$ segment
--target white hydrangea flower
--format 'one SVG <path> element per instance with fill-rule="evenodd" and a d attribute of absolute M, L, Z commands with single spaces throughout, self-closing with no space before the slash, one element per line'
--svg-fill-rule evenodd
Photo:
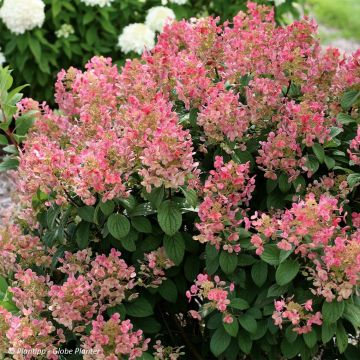
<path fill-rule="evenodd" d="M 61 26 L 55 33 L 58 38 L 67 38 L 72 34 L 74 34 L 74 29 L 72 25 L 70 24 L 62 24 Z"/>
<path fill-rule="evenodd" d="M 128 53 L 133 51 L 139 54 L 143 52 L 145 48 L 148 50 L 152 49 L 155 45 L 155 32 L 150 29 L 149 27 L 144 24 L 140 23 L 134 23 L 129 25 L 124 28 L 122 33 L 118 39 L 118 45 L 124 53 Z"/>
<path fill-rule="evenodd" d="M 95 7 L 93 6 L 98 6 L 102 7 L 106 6 L 110 6 L 110 3 L 114 0 L 79 0 L 85 4 L 85 5 Z"/>
<path fill-rule="evenodd" d="M 1 46 L 0 48 L 0 67 L 4 65 L 3 64 L 7 61 L 6 60 L 5 56 L 3 52 L 1 52 Z"/>
<path fill-rule="evenodd" d="M 170 3 L 172 3 L 180 5 L 184 5 L 187 1 L 188 0 L 170 0 Z"/>
<path fill-rule="evenodd" d="M 175 14 L 172 9 L 165 7 L 161 6 L 157 6 L 152 8 L 151 7 L 148 11 L 148 15 L 147 13 L 145 24 L 154 31 L 156 31 L 161 32 L 166 22 L 169 21 L 173 20 L 176 18 Z"/>
<path fill-rule="evenodd" d="M 45 3 L 41 0 L 4 0 L 3 4 L 0 10 L 0 17 L 8 29 L 15 34 L 22 34 L 26 31 L 31 30 L 37 27 L 41 27 L 45 19 Z"/>
<path fill-rule="evenodd" d="M 183 5 L 186 4 L 188 0 L 162 0 L 162 5 L 167 5 L 168 3 L 168 2 L 179 5 Z"/>

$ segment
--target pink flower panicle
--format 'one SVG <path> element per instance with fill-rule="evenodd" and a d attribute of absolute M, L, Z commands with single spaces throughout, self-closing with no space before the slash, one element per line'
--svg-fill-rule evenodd
<path fill-rule="evenodd" d="M 284 322 L 290 322 L 294 326 L 292 330 L 300 334 L 305 334 L 311 332 L 313 325 L 322 325 L 322 317 L 321 312 L 313 313 L 312 304 L 312 300 L 308 300 L 305 304 L 300 304 L 293 301 L 292 298 L 287 298 L 289 299 L 275 301 L 275 310 L 272 316 L 275 325 L 281 329 Z"/>
<path fill-rule="evenodd" d="M 224 322 L 229 322 L 230 324 L 233 320 L 231 315 L 228 310 L 228 305 L 230 304 L 230 300 L 228 296 L 230 292 L 234 291 L 234 284 L 227 285 L 226 282 L 220 280 L 219 276 L 215 276 L 213 281 L 207 274 L 199 274 L 195 282 L 191 287 L 186 293 L 186 296 L 190 302 L 193 297 L 200 299 L 203 303 L 200 312 L 194 311 L 195 310 L 190 311 L 191 316 L 196 319 L 201 320 L 202 316 L 201 313 L 206 313 L 210 309 L 216 309 L 221 312 L 224 316 Z"/>
<path fill-rule="evenodd" d="M 155 360 L 177 360 L 177 359 L 186 354 L 181 350 L 185 347 L 183 346 L 178 347 L 166 346 L 162 345 L 161 341 L 157 340 L 155 345 L 153 347 L 155 351 L 153 354 Z"/>
<path fill-rule="evenodd" d="M 222 248 L 230 252 L 240 252 L 240 245 L 236 242 L 239 238 L 238 230 L 242 222 L 243 211 L 238 206 L 243 204 L 247 205 L 251 198 L 251 194 L 255 187 L 255 178 L 249 176 L 250 163 L 242 164 L 238 164 L 233 161 L 224 164 L 222 157 L 217 156 L 214 164 L 215 170 L 210 171 L 210 175 L 206 182 L 203 190 L 205 196 L 204 200 L 199 207 L 199 215 L 201 222 L 195 225 L 201 234 L 193 238 L 203 243 L 209 242 L 218 249 Z"/>
<path fill-rule="evenodd" d="M 138 281 L 138 285 L 148 287 L 159 287 L 166 278 L 165 270 L 169 269 L 175 265 L 173 261 L 168 258 L 165 251 L 164 247 L 161 247 L 149 253 L 144 253 L 144 261 L 140 263 L 140 270 L 139 274 L 141 277 Z"/>
<path fill-rule="evenodd" d="M 85 351 L 84 358 L 86 360 L 100 359 L 109 360 L 114 360 L 126 356 L 129 360 L 133 360 L 137 358 L 141 357 L 142 353 L 147 350 L 150 339 L 144 339 L 142 330 L 133 331 L 133 326 L 129 320 L 121 321 L 119 313 L 116 313 L 111 316 L 109 320 L 106 322 L 102 316 L 98 316 L 97 319 L 92 321 L 92 328 L 90 335 L 81 337 L 82 347 Z"/>
<path fill-rule="evenodd" d="M 43 276 L 39 276 L 34 272 L 30 269 L 23 270 L 19 269 L 15 276 L 16 281 L 11 285 L 13 285 L 10 289 L 10 291 L 13 295 L 13 300 L 17 306 L 25 316 L 32 314 L 34 315 L 39 314 L 46 309 L 47 305 L 46 304 L 49 288 L 49 285 L 51 285 L 49 276 L 45 277 Z"/>

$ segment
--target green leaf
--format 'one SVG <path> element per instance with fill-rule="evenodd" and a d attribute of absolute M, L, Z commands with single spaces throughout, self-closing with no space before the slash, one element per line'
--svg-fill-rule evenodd
<path fill-rule="evenodd" d="M 255 319 L 251 316 L 247 314 L 244 314 L 239 317 L 239 319 L 240 325 L 247 331 L 251 333 L 255 333 L 257 329 L 257 323 Z"/>
<path fill-rule="evenodd" d="M 171 279 L 166 279 L 168 280 L 163 281 L 163 283 L 159 286 L 158 291 L 161 296 L 166 300 L 172 303 L 176 303 L 178 297 L 177 288 L 175 284 Z"/>
<path fill-rule="evenodd" d="M 42 54 L 40 43 L 34 37 L 30 36 L 28 38 L 29 46 L 31 51 L 34 56 L 37 63 L 40 64 L 41 60 L 41 52 Z"/>
<path fill-rule="evenodd" d="M 313 174 L 316 173 L 319 168 L 319 163 L 317 159 L 313 156 L 311 155 L 307 157 L 306 166 Z"/>
<path fill-rule="evenodd" d="M 89 242 L 90 228 L 90 224 L 91 223 L 82 221 L 77 227 L 76 232 L 76 241 L 79 248 L 81 250 L 85 249 L 88 246 Z"/>
<path fill-rule="evenodd" d="M 225 330 L 230 336 L 235 337 L 238 335 L 239 328 L 239 324 L 236 318 L 234 316 L 233 318 L 233 322 L 231 323 L 223 323 L 224 328 Z"/>
<path fill-rule="evenodd" d="M 185 242 L 181 234 L 179 233 L 178 233 L 173 236 L 164 235 L 164 240 L 163 240 L 165 251 L 168 257 L 177 265 L 179 265 L 182 261 L 184 256 L 185 250 Z"/>
<path fill-rule="evenodd" d="M 325 156 L 324 161 L 328 169 L 332 169 L 336 164 L 336 163 L 335 159 L 331 158 L 333 157 Z"/>
<path fill-rule="evenodd" d="M 125 318 L 126 314 L 126 310 L 124 304 L 120 304 L 113 307 L 107 309 L 107 311 L 106 311 L 109 316 L 111 316 L 116 313 L 120 314 L 120 318 L 123 319 Z"/>
<path fill-rule="evenodd" d="M 297 337 L 295 341 L 291 343 L 284 339 L 283 340 L 281 344 L 281 350 L 286 359 L 290 359 L 294 357 L 299 354 L 302 348 L 303 343 L 302 342 L 301 337 Z"/>
<path fill-rule="evenodd" d="M 81 219 L 86 221 L 89 222 L 93 222 L 94 218 L 94 215 L 95 211 L 94 207 L 89 206 L 85 206 L 83 207 L 77 208 L 78 215 L 79 215 Z"/>
<path fill-rule="evenodd" d="M 127 201 L 127 206 L 130 210 L 130 206 L 134 206 L 134 207 L 129 213 L 129 214 L 131 217 L 142 216 L 147 216 L 156 213 L 156 210 L 151 206 L 150 202 L 148 203 L 146 203 L 140 204 L 136 206 L 131 202 Z M 125 203 L 125 201 L 122 202 Z"/>
<path fill-rule="evenodd" d="M 0 307 L 2 307 L 10 312 L 15 313 L 17 313 L 19 311 L 15 304 L 11 301 L 0 301 Z"/>
<path fill-rule="evenodd" d="M 286 174 L 282 173 L 279 177 L 278 182 L 279 186 L 279 190 L 280 188 L 281 192 L 286 193 L 290 190 L 292 183 L 291 185 L 291 181 L 289 184 L 288 177 Z"/>
<path fill-rule="evenodd" d="M 3 299 L 8 288 L 8 286 L 7 282 L 4 277 L 0 276 L 0 299 Z"/>
<path fill-rule="evenodd" d="M 277 284 L 281 286 L 289 283 L 295 278 L 299 271 L 300 267 L 299 263 L 297 261 L 293 260 L 286 260 L 286 261 L 280 264 L 276 271 L 275 275 Z"/>
<path fill-rule="evenodd" d="M 250 354 L 252 346 L 252 342 L 253 343 L 248 333 L 241 329 L 240 329 L 237 340 L 238 340 L 238 345 L 242 352 L 243 352 L 246 354 Z"/>
<path fill-rule="evenodd" d="M 338 122 L 344 125 L 347 125 L 351 123 L 356 123 L 356 120 L 349 115 L 348 114 L 340 113 L 337 116 L 337 118 Z"/>
<path fill-rule="evenodd" d="M 226 251 L 222 250 L 220 254 L 219 262 L 221 269 L 225 272 L 223 273 L 229 274 L 235 271 L 235 270 L 237 266 L 238 259 L 236 253 L 230 253 Z"/>
<path fill-rule="evenodd" d="M 279 263 L 280 249 L 274 244 L 268 244 L 264 246 L 264 250 L 263 252 L 260 256 L 261 259 L 267 263 L 274 266 L 279 265 Z"/>
<path fill-rule="evenodd" d="M 251 273 L 252 278 L 255 284 L 259 287 L 261 287 L 265 282 L 267 278 L 268 271 L 268 267 L 267 263 L 263 262 L 264 261 L 259 261 L 252 266 Z"/>
<path fill-rule="evenodd" d="M 349 110 L 359 97 L 360 95 L 360 91 L 356 90 L 350 90 L 346 92 L 345 93 L 341 100 L 341 105 L 344 110 Z"/>
<path fill-rule="evenodd" d="M 6 137 L 7 136 L 5 136 L 1 134 L 0 135 L 0 145 L 8 145 L 8 141 Z"/>
<path fill-rule="evenodd" d="M 359 173 L 356 173 L 348 175 L 347 180 L 348 183 L 350 188 L 357 186 L 359 183 L 360 185 L 360 175 Z"/>
<path fill-rule="evenodd" d="M 180 228 L 182 223 L 182 218 L 181 211 L 177 207 L 175 203 L 170 200 L 167 200 L 161 204 L 158 210 L 158 221 L 161 228 L 165 234 L 171 236 L 175 234 Z"/>
<path fill-rule="evenodd" d="M 312 149 L 315 155 L 321 164 L 322 162 L 323 164 L 325 157 L 325 152 L 322 146 L 318 143 L 314 143 L 314 146 L 313 144 Z"/>
<path fill-rule="evenodd" d="M 338 135 L 344 131 L 342 128 L 336 127 L 331 127 L 329 135 L 334 141 L 335 139 Z"/>
<path fill-rule="evenodd" d="M 185 189 L 181 188 L 182 191 L 188 204 L 193 208 L 196 208 L 198 204 L 198 197 L 196 191 L 192 189 Z"/>
<path fill-rule="evenodd" d="M 287 326 L 285 333 L 285 337 L 288 342 L 292 343 L 296 340 L 298 335 L 297 332 L 294 331 L 294 326 L 290 324 L 291 325 Z"/>
<path fill-rule="evenodd" d="M 312 348 L 316 345 L 317 341 L 317 335 L 315 330 L 313 329 L 311 332 L 303 334 L 303 338 L 305 343 L 308 348 Z"/>
<path fill-rule="evenodd" d="M 114 201 L 110 200 L 111 201 L 101 202 L 100 204 L 100 208 L 102 212 L 105 216 L 108 216 L 113 213 L 114 209 L 115 209 L 115 205 Z"/>
<path fill-rule="evenodd" d="M 136 251 L 136 245 L 135 241 L 136 241 L 138 237 L 138 233 L 136 231 L 132 230 L 124 237 L 119 239 L 119 240 L 121 244 L 127 251 L 132 252 Z"/>
<path fill-rule="evenodd" d="M 323 304 L 322 309 L 322 314 L 324 321 L 325 322 L 329 323 L 333 323 L 337 321 L 341 316 L 343 313 L 345 307 L 345 303 L 343 301 L 339 302 L 335 300 L 336 301 L 334 301 L 330 303 L 325 301 Z"/>
<path fill-rule="evenodd" d="M 344 311 L 342 317 L 346 319 L 347 321 L 351 322 L 354 327 L 355 330 L 359 330 L 360 328 L 360 306 L 347 302 L 346 302 Z"/>
<path fill-rule="evenodd" d="M 138 318 L 135 320 L 133 320 L 134 324 L 138 328 L 142 330 L 144 332 L 148 334 L 158 334 L 161 330 L 161 324 L 153 317 L 147 317 L 145 318 Z"/>
<path fill-rule="evenodd" d="M 346 331 L 341 321 L 337 324 L 336 335 L 336 343 L 340 353 L 341 354 L 345 351 L 348 345 L 348 336 Z"/>
<path fill-rule="evenodd" d="M 217 357 L 226 350 L 229 345 L 231 340 L 231 336 L 227 333 L 223 327 L 219 327 L 214 333 L 212 336 L 210 343 L 210 349 L 216 358 Z"/>
<path fill-rule="evenodd" d="M 12 158 L 11 157 L 4 159 L 0 164 L 0 172 L 6 171 L 8 170 L 15 169 L 18 167 L 19 163 L 18 159 Z"/>
<path fill-rule="evenodd" d="M 336 323 L 330 323 L 324 322 L 321 327 L 322 333 L 322 341 L 324 344 L 331 340 L 333 337 L 336 331 Z"/>
<path fill-rule="evenodd" d="M 108 218 L 107 222 L 107 226 L 110 233 L 113 237 L 119 240 L 124 237 L 129 233 L 130 229 L 130 223 L 129 221 L 124 215 L 120 214 L 113 214 Z"/>
<path fill-rule="evenodd" d="M 273 285 L 269 287 L 267 294 L 267 297 L 277 297 L 284 294 L 287 290 L 289 286 L 287 285 L 281 286 L 277 284 L 273 284 Z"/>
<path fill-rule="evenodd" d="M 153 314 L 153 309 L 149 301 L 142 297 L 137 299 L 134 302 L 126 304 L 126 313 L 131 316 L 134 317 L 145 317 L 149 316 Z"/>
<path fill-rule="evenodd" d="M 143 217 L 135 217 L 131 219 L 131 223 L 132 225 L 138 232 L 143 233 L 152 233 L 152 227 L 151 223 L 147 218 Z"/>
<path fill-rule="evenodd" d="M 233 298 L 232 300 L 231 298 L 230 306 L 231 308 L 239 310 L 244 310 L 249 308 L 249 305 L 247 301 L 241 298 Z"/>
<path fill-rule="evenodd" d="M 153 208 L 154 207 L 156 209 L 160 206 L 164 197 L 164 193 L 165 193 L 163 185 L 162 187 L 156 188 L 155 188 L 149 193 L 144 193 L 144 197 L 149 201 Z"/>

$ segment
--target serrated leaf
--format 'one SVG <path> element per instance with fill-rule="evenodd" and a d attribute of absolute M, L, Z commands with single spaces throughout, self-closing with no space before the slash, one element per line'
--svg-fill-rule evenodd
<path fill-rule="evenodd" d="M 226 350 L 229 345 L 231 340 L 231 336 L 227 333 L 223 327 L 219 327 L 214 333 L 211 338 L 210 345 L 210 349 L 216 358 L 217 357 Z"/>
<path fill-rule="evenodd" d="M 94 218 L 94 215 L 95 211 L 94 207 L 89 206 L 85 206 L 83 207 L 77 208 L 77 212 L 81 219 L 82 219 L 88 222 L 93 222 Z"/>
<path fill-rule="evenodd" d="M 113 237 L 119 240 L 124 237 L 129 233 L 130 229 L 130 223 L 129 221 L 124 215 L 120 214 L 113 214 L 108 218 L 107 222 L 107 226 L 110 233 Z"/>
<path fill-rule="evenodd" d="M 331 158 L 333 157 L 325 156 L 324 161 L 326 165 L 329 170 L 333 168 L 336 164 L 336 163 L 335 159 Z"/>
<path fill-rule="evenodd" d="M 230 336 L 235 337 L 238 335 L 239 328 L 239 324 L 236 318 L 234 316 L 233 319 L 232 323 L 223 323 L 223 325 L 225 330 Z"/>
<path fill-rule="evenodd" d="M 145 193 L 144 196 L 151 204 L 153 208 L 154 207 L 156 209 L 160 206 L 164 197 L 164 193 L 165 193 L 164 187 L 158 187 L 160 188 L 155 188 L 149 193 Z"/>
<path fill-rule="evenodd" d="M 177 265 L 179 265 L 182 261 L 184 256 L 185 250 L 185 243 L 183 238 L 180 233 L 178 233 L 173 236 L 164 235 L 164 240 L 163 240 L 165 251 L 168 257 Z"/>
<path fill-rule="evenodd" d="M 18 159 L 17 159 L 10 157 L 5 159 L 1 162 L 0 163 L 0 172 L 6 171 L 8 170 L 15 169 L 18 167 L 19 163 Z"/>
<path fill-rule="evenodd" d="M 168 280 L 163 281 L 163 283 L 159 286 L 158 291 L 161 296 L 166 300 L 172 303 L 176 303 L 178 295 L 177 288 L 173 281 L 170 279 L 166 279 Z"/>
<path fill-rule="evenodd" d="M 263 262 L 264 261 L 259 261 L 252 266 L 251 273 L 252 278 L 255 284 L 259 287 L 260 287 L 266 282 L 268 271 L 268 267 L 267 263 Z"/>
<path fill-rule="evenodd" d="M 247 301 L 241 298 L 233 298 L 232 300 L 231 298 L 230 306 L 231 308 L 239 310 L 244 310 L 249 308 L 249 305 Z"/>
<path fill-rule="evenodd" d="M 89 243 L 90 227 L 90 223 L 88 222 L 79 222 L 81 223 L 77 226 L 76 233 L 76 241 L 79 248 L 81 250 L 85 249 L 88 245 Z"/>
<path fill-rule="evenodd" d="M 303 338 L 305 343 L 308 348 L 312 348 L 316 345 L 317 341 L 317 335 L 315 330 L 313 329 L 311 332 L 303 334 Z"/>
<path fill-rule="evenodd" d="M 225 272 L 223 273 L 229 274 L 235 271 L 235 270 L 237 266 L 238 259 L 236 253 L 230 253 L 226 251 L 222 251 L 220 254 L 219 262 L 221 269 Z"/>
<path fill-rule="evenodd" d="M 321 327 L 322 332 L 321 337 L 322 335 L 322 341 L 324 344 L 328 342 L 333 338 L 336 331 L 336 323 L 328 323 L 324 322 Z"/>
<path fill-rule="evenodd" d="M 360 95 L 360 91 L 356 90 L 350 90 L 346 92 L 345 93 L 341 100 L 341 105 L 344 110 L 349 110 L 354 103 L 356 102 Z"/>
<path fill-rule="evenodd" d="M 138 237 L 138 233 L 136 231 L 132 230 L 124 237 L 119 239 L 119 240 L 121 244 L 127 251 L 132 252 L 136 251 L 136 243 L 135 243 Z"/>
<path fill-rule="evenodd" d="M 342 113 L 340 113 L 337 115 L 337 119 L 339 122 L 340 123 L 344 125 L 347 125 L 351 123 L 356 123 L 356 120 L 351 117 L 350 115 Z"/>
<path fill-rule="evenodd" d="M 127 314 L 134 317 L 145 317 L 149 316 L 153 314 L 153 309 L 149 301 L 142 297 L 141 298 L 137 298 L 134 302 L 126 304 L 125 306 Z"/>
<path fill-rule="evenodd" d="M 152 227 L 151 223 L 147 218 L 143 217 L 135 217 L 131 219 L 131 223 L 132 225 L 138 232 L 143 233 L 152 233 Z"/>
<path fill-rule="evenodd" d="M 279 264 L 280 249 L 275 245 L 273 244 L 268 244 L 264 246 L 264 250 L 260 257 L 262 260 L 271 265 L 275 265 L 275 266 Z"/>
<path fill-rule="evenodd" d="M 252 341 L 248 333 L 241 329 L 240 330 L 237 338 L 238 342 L 238 345 L 242 352 L 243 352 L 246 354 L 250 354 L 253 342 Z"/>
<path fill-rule="evenodd" d="M 158 209 L 158 216 L 157 216 L 159 224 L 164 233 L 170 236 L 174 235 L 180 228 L 182 223 L 182 217 L 181 212 L 178 208 L 175 203 L 170 200 L 166 200 L 166 201 L 162 203 Z"/>
<path fill-rule="evenodd" d="M 279 177 L 278 180 L 279 190 L 280 188 L 281 192 L 286 193 L 290 190 L 292 184 L 288 182 L 288 176 L 286 174 L 282 173 Z"/>
<path fill-rule="evenodd" d="M 317 159 L 313 156 L 308 156 L 306 163 L 306 166 L 313 174 L 316 173 L 319 168 L 319 163 Z"/>
<path fill-rule="evenodd" d="M 289 283 L 295 278 L 299 271 L 300 267 L 299 263 L 297 261 L 293 260 L 286 260 L 286 261 L 280 264 L 276 271 L 275 275 L 277 284 L 281 286 Z"/>
<path fill-rule="evenodd" d="M 322 146 L 318 143 L 314 143 L 312 147 L 312 149 L 315 155 L 321 164 L 322 162 L 323 164 L 325 157 L 325 152 Z"/>
<path fill-rule="evenodd" d="M 345 304 L 343 301 L 339 302 L 335 300 L 335 301 L 331 302 L 331 303 L 326 301 L 323 303 L 322 310 L 322 314 L 324 322 L 331 323 L 333 323 L 337 321 L 341 316 L 342 315 L 345 308 Z"/>
<path fill-rule="evenodd" d="M 357 186 L 359 183 L 360 185 L 360 174 L 356 173 L 348 175 L 347 180 L 348 183 L 350 188 Z"/>
<path fill-rule="evenodd" d="M 286 359 L 290 359 L 294 357 L 300 353 L 302 346 L 302 341 L 300 337 L 297 337 L 295 341 L 291 343 L 284 339 L 283 340 L 281 344 L 281 350 Z"/>
<path fill-rule="evenodd" d="M 108 216 L 113 213 L 114 209 L 115 209 L 115 205 L 114 201 L 109 200 L 111 201 L 101 202 L 100 204 L 100 208 L 104 215 L 107 216 Z"/>
<path fill-rule="evenodd" d="M 346 349 L 348 345 L 348 336 L 346 331 L 341 321 L 337 324 L 336 335 L 336 344 L 339 350 L 340 354 L 342 354 Z"/>
<path fill-rule="evenodd" d="M 8 144 L 8 140 L 7 140 L 6 136 L 5 136 L 1 134 L 0 135 L 0 145 L 6 145 Z"/>
<path fill-rule="evenodd" d="M 244 314 L 239 317 L 239 322 L 242 327 L 247 331 L 251 333 L 255 333 L 257 329 L 257 323 L 255 319 L 251 316 L 247 314 Z"/>
<path fill-rule="evenodd" d="M 342 316 L 348 321 L 351 322 L 354 327 L 355 330 L 359 330 L 360 328 L 360 306 L 347 302 L 346 302 L 344 311 Z"/>

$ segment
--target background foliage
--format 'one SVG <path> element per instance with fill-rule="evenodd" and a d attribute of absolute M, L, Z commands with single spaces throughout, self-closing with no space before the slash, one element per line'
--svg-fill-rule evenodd
<path fill-rule="evenodd" d="M 0 20 L 0 44 L 8 62 L 13 69 L 17 85 L 25 83 L 31 84 L 31 87 L 25 90 L 25 94 L 41 101 L 46 100 L 53 104 L 52 92 L 57 73 L 62 67 L 66 69 L 71 66 L 82 67 L 94 55 L 110 56 L 117 64 L 122 65 L 126 57 L 131 57 L 135 54 L 124 55 L 117 46 L 117 40 L 122 30 L 126 25 L 137 22 L 144 22 L 147 10 L 151 7 L 161 5 L 161 0 L 149 0 L 145 1 L 133 0 L 114 0 L 109 7 L 87 6 L 79 0 L 70 1 L 66 0 L 45 0 L 46 8 L 46 18 L 42 28 L 37 28 L 22 35 L 13 35 Z M 167 4 L 175 12 L 177 19 L 212 15 L 219 16 L 224 20 L 233 16 L 240 10 L 245 10 L 246 0 L 189 0 L 185 5 Z M 293 5 L 297 0 L 287 0 L 277 7 L 276 17 L 280 22 L 285 12 L 292 12 L 296 18 L 299 15 Z M 67 38 L 57 38 L 55 32 L 64 24 L 71 24 L 76 32 Z M 273 1 L 259 0 L 258 3 L 274 4 Z"/>

